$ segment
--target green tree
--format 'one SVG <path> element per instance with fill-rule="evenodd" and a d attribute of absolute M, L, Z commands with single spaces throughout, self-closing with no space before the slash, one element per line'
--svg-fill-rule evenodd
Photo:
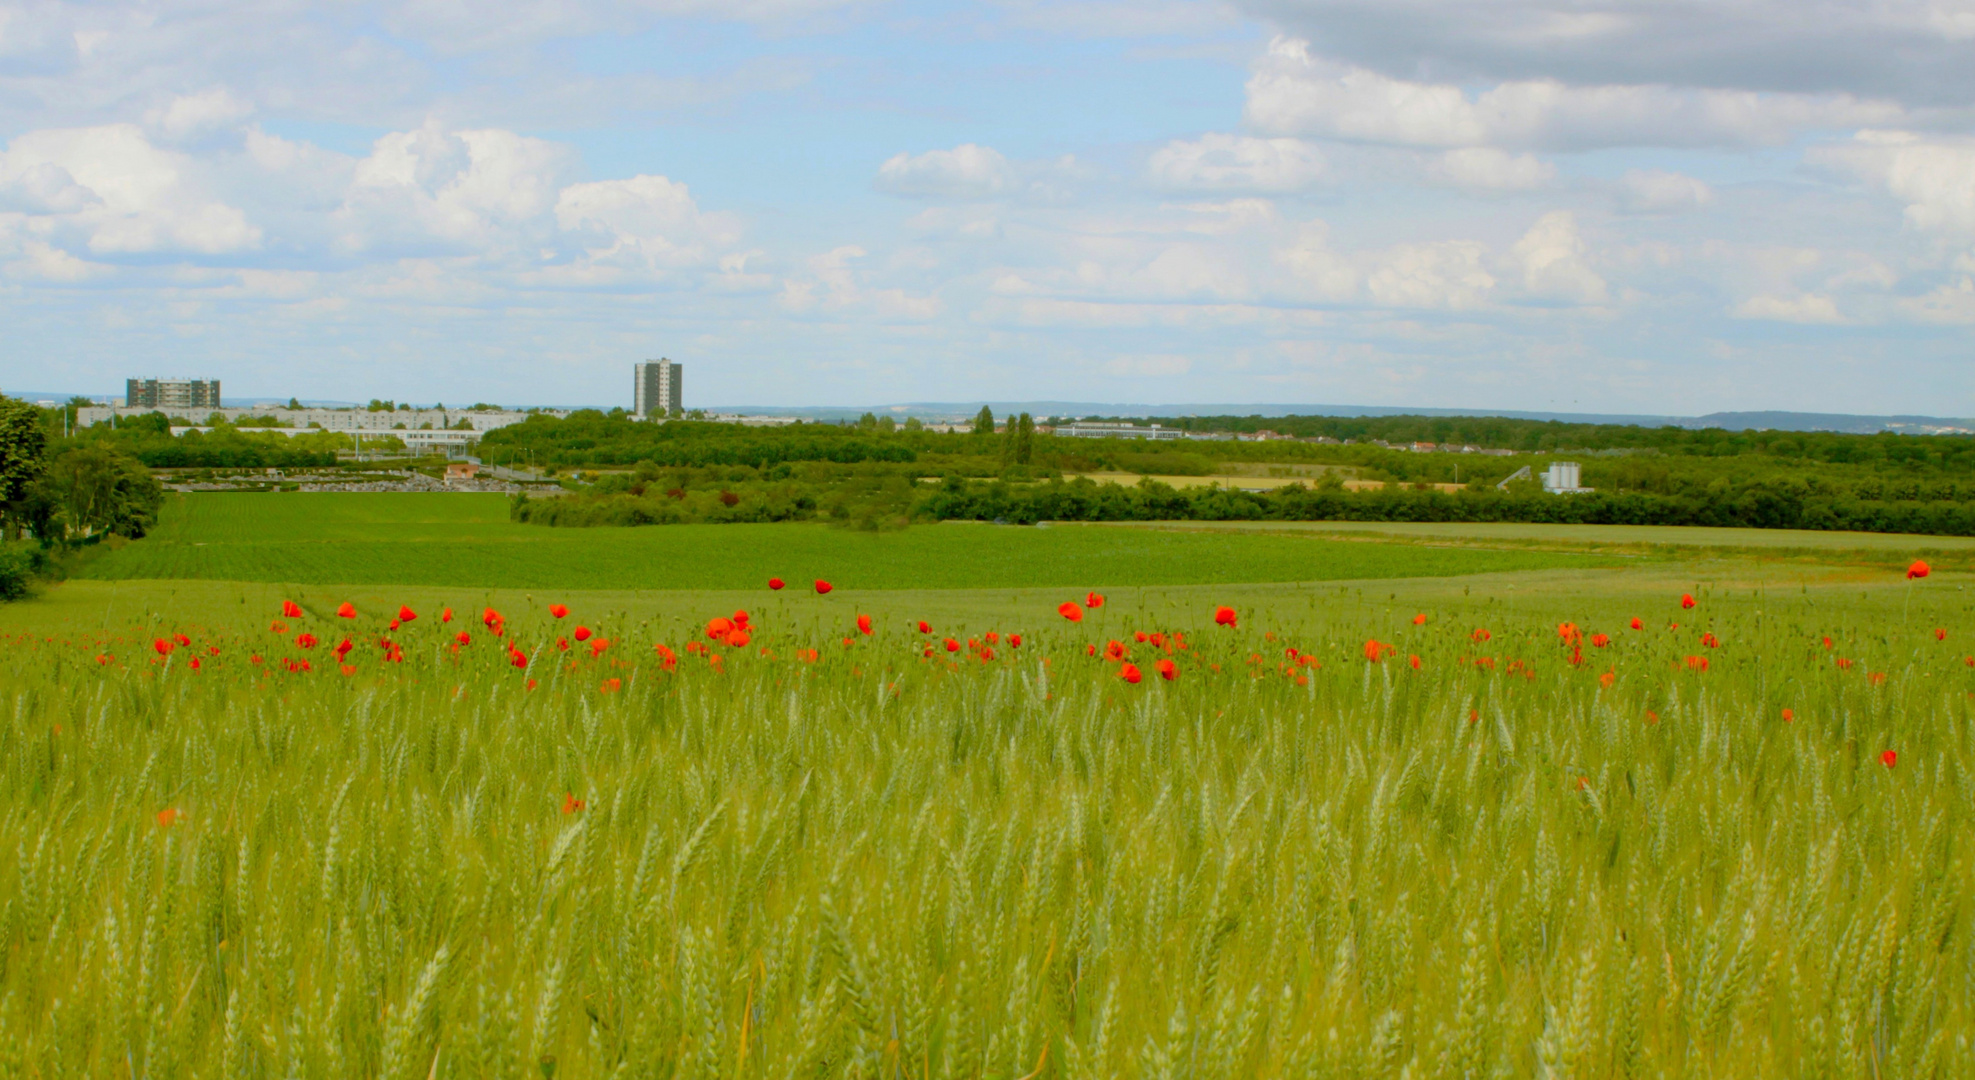
<path fill-rule="evenodd" d="M 1015 445 L 1015 464 L 1028 466 L 1032 461 L 1035 425 L 1029 413 L 1024 412 L 1020 414 L 1018 422 L 1010 427 L 1019 427 Z"/>
<path fill-rule="evenodd" d="M 44 475 L 34 485 L 33 497 L 40 511 L 35 531 L 43 540 L 84 538 L 110 533 L 133 537 L 143 536 L 153 522 L 162 500 L 162 487 L 136 458 L 101 444 L 69 448 L 52 458 Z"/>
<path fill-rule="evenodd" d="M 993 413 L 989 407 L 984 405 L 976 416 L 973 422 L 972 432 L 977 435 L 992 435 L 995 429 Z"/>
<path fill-rule="evenodd" d="M 1017 463 L 1018 443 L 1020 426 L 1017 418 L 1012 416 L 1004 425 L 999 457 L 1001 466 L 1004 470 Z"/>
<path fill-rule="evenodd" d="M 303 407 L 296 397 L 292 396 L 286 407 L 291 410 L 301 410 Z"/>
<path fill-rule="evenodd" d="M 857 426 L 861 429 L 866 430 L 875 430 L 878 426 L 878 418 L 872 412 L 866 412 L 861 416 L 857 422 Z"/>
<path fill-rule="evenodd" d="M 32 484 L 45 471 L 47 439 L 38 407 L 0 395 L 0 510 L 7 538 L 17 539 L 21 531 L 22 504 Z"/>

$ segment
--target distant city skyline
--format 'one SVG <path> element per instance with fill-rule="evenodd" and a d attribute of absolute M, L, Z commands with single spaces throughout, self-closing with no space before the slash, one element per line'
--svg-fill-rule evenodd
<path fill-rule="evenodd" d="M 1697 6 L 1614 0 L 1584 10 L 1543 0 L 1147 0 L 795 0 L 433 4 L 239 7 L 52 0 L 8 12 L 0 40 L 0 384 L 115 387 L 137 370 L 211 374 L 239 397 L 342 397 L 358 386 L 421 400 L 623 401 L 624 365 L 663 354 L 694 368 L 693 401 L 790 405 L 965 399 L 1353 401 L 1370 405 L 1689 416 L 1724 410 L 1975 413 L 1975 76 L 1968 19 L 1927 0 L 1816 9 L 1763 0 Z"/>

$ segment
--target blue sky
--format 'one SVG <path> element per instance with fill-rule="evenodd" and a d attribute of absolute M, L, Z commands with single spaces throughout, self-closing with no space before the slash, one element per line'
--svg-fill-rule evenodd
<path fill-rule="evenodd" d="M 1698 8 L 1638 0 L 1155 0 L 914 4 L 833 0 L 420 0 L 391 4 L 32 1 L 0 11 L 0 389 L 112 391 L 130 374 L 215 374 L 235 397 L 611 403 L 628 401 L 631 361 L 663 355 L 686 363 L 688 404 L 872 404 L 912 400 L 1307 402 L 1689 414 L 1736 408 L 1975 415 L 1975 108 L 1975 0 L 1889 0 L 1876 4 L 1724 0 Z"/>

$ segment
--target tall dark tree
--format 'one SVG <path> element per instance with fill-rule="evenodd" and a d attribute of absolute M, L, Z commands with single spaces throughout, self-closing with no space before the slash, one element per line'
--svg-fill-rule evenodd
<path fill-rule="evenodd" d="M 1011 427 L 1019 426 L 1015 446 L 1015 463 L 1021 465 L 1027 466 L 1032 462 L 1035 425 L 1030 413 L 1023 412 Z"/>
<path fill-rule="evenodd" d="M 39 410 L 28 403 L 0 396 L 0 515 L 4 516 L 5 535 L 12 540 L 20 536 L 22 504 L 30 487 L 45 469 L 47 437 Z"/>
<path fill-rule="evenodd" d="M 992 435 L 995 429 L 994 422 L 994 417 L 990 407 L 984 405 L 977 414 L 973 422 L 972 433 L 978 435 Z"/>

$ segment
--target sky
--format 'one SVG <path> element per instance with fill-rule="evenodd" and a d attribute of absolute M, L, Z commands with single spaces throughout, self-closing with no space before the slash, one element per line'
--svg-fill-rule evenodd
<path fill-rule="evenodd" d="M 218 376 L 228 397 L 629 405 L 634 361 L 663 356 L 685 364 L 686 405 L 860 405 L 910 401 L 1277 402 L 1682 415 L 1750 409 L 1975 416 L 1975 0 L 993 0 L 909 3 L 874 0 L 341 0 L 12 0 L 0 6 L 0 389 L 117 393 L 128 376 Z"/>

